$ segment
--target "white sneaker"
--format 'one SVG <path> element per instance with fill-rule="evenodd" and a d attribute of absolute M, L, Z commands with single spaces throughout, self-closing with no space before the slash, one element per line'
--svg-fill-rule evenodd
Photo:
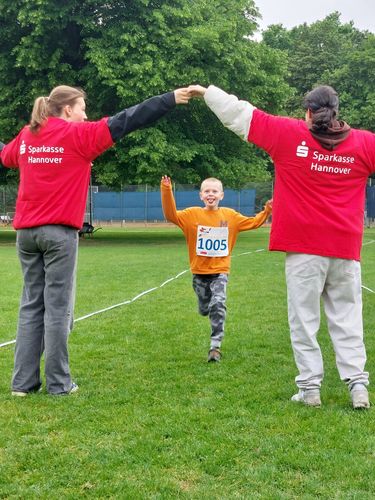
<path fill-rule="evenodd" d="M 21 397 L 25 397 L 29 394 L 28 392 L 16 391 L 12 391 L 11 394 L 13 396 Z"/>
<path fill-rule="evenodd" d="M 304 404 L 308 406 L 319 407 L 321 406 L 320 391 L 319 389 L 308 389 L 306 390 L 300 389 L 298 393 L 293 396 L 292 395 L 291 401 L 295 402 L 299 402 Z"/>
<path fill-rule="evenodd" d="M 350 392 L 352 403 L 353 408 L 356 409 L 366 409 L 370 408 L 370 405 L 368 391 L 365 385 L 363 384 L 355 384 L 352 388 Z"/>
<path fill-rule="evenodd" d="M 74 382 L 72 382 L 72 385 L 70 391 L 69 390 L 68 394 L 72 394 L 78 391 L 79 390 L 79 386 Z"/>
<path fill-rule="evenodd" d="M 20 391 L 16 391 L 16 390 L 11 392 L 12 397 L 13 396 L 20 397 L 25 397 L 29 395 L 30 394 L 36 393 L 40 393 L 42 391 L 42 387 L 41 386 L 36 389 L 34 389 L 28 392 Z"/>
<path fill-rule="evenodd" d="M 79 390 L 79 386 L 74 382 L 73 381 L 70 390 L 66 392 L 58 393 L 54 393 L 56 394 L 51 393 L 52 396 L 65 396 L 70 395 L 75 393 Z"/>

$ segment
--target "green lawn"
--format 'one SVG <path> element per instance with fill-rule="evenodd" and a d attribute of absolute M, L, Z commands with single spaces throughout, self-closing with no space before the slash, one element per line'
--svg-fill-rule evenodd
<path fill-rule="evenodd" d="M 325 363 L 326 376 L 322 391 L 323 407 L 317 410 L 289 402 L 294 390 L 295 365 L 292 358 L 287 321 L 283 254 L 254 251 L 267 248 L 269 229 L 261 229 L 241 234 L 235 249 L 228 289 L 228 313 L 222 363 L 206 364 L 209 341 L 209 320 L 198 315 L 189 272 L 131 303 L 78 322 L 70 338 L 71 370 L 81 390 L 70 397 L 51 397 L 44 392 L 24 398 L 11 398 L 10 383 L 13 361 L 13 345 L 0 348 L 0 499 L 75 499 L 79 498 L 158 499 L 190 498 L 195 499 L 373 499 L 375 495 L 375 432 L 374 411 L 356 412 L 351 409 L 347 389 L 338 377 L 332 347 L 323 321 L 320 337 Z M 155 287 L 189 267 L 183 235 L 175 228 L 124 230 L 106 228 L 80 243 L 76 318 L 131 299 L 144 291 Z M 13 232 L 2 230 L 0 234 L 0 297 L 2 312 L 0 319 L 0 343 L 14 339 L 21 282 Z M 364 290 L 364 315 L 369 372 L 374 374 L 375 350 L 374 326 L 375 322 L 374 293 Z M 364 285 L 375 291 L 375 228 L 365 233 L 362 264 Z"/>

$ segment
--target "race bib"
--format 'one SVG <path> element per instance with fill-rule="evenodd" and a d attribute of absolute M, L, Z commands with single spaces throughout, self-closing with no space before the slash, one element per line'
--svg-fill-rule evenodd
<path fill-rule="evenodd" d="M 201 256 L 210 257 L 223 257 L 228 256 L 229 252 L 228 245 L 228 227 L 214 227 L 204 226 L 198 225 L 197 232 L 197 238 L 196 251 L 197 255 Z"/>

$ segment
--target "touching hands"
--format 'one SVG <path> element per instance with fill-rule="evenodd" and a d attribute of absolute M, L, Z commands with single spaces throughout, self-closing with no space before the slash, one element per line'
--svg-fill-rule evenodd
<path fill-rule="evenodd" d="M 207 89 L 207 88 L 200 85 L 190 85 L 188 88 L 189 93 L 190 97 L 202 97 L 204 96 Z"/>
<path fill-rule="evenodd" d="M 186 104 L 188 103 L 191 96 L 189 91 L 188 88 L 179 88 L 174 91 L 174 93 L 176 104 Z"/>
<path fill-rule="evenodd" d="M 192 97 L 203 97 L 207 89 L 204 87 L 200 85 L 190 85 L 189 87 L 181 88 L 175 90 L 174 92 L 176 104 L 187 104 Z"/>

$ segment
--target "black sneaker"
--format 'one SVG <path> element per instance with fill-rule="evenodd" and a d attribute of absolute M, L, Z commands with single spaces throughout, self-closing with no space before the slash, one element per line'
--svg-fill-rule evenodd
<path fill-rule="evenodd" d="M 221 353 L 219 348 L 211 348 L 208 354 L 207 362 L 220 362 L 221 358 Z"/>

